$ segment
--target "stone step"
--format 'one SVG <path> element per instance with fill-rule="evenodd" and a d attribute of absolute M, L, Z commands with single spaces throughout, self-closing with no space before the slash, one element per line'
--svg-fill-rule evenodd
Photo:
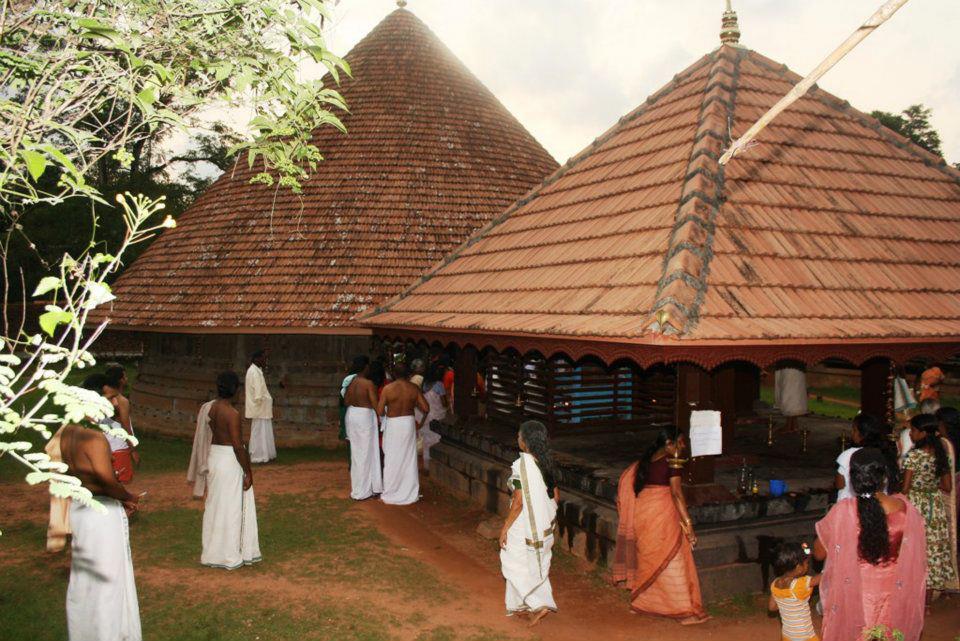
<path fill-rule="evenodd" d="M 702 596 L 705 603 L 722 601 L 736 595 L 763 591 L 765 589 L 760 564 L 747 562 L 745 563 L 732 563 L 706 568 L 698 566 L 698 575 L 700 580 Z"/>

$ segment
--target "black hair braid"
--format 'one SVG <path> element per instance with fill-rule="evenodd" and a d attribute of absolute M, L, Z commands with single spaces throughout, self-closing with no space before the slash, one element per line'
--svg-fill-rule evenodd
<path fill-rule="evenodd" d="M 929 449 L 933 452 L 935 464 L 935 473 L 938 478 L 950 472 L 949 465 L 949 460 L 938 432 L 939 422 L 935 415 L 921 414 L 911 418 L 911 426 L 919 431 L 923 431 L 926 436 L 914 444 L 917 449 Z"/>
<path fill-rule="evenodd" d="M 546 484 L 548 493 L 552 496 L 559 479 L 558 469 L 552 456 L 548 443 L 548 435 L 546 427 L 539 421 L 532 420 L 524 422 L 520 426 L 519 431 L 528 451 L 535 459 Z"/>
<path fill-rule="evenodd" d="M 863 448 L 854 453 L 851 459 L 850 477 L 853 489 L 856 494 L 858 517 L 860 529 L 858 539 L 858 554 L 859 558 L 873 565 L 881 565 L 890 560 L 890 549 L 887 516 L 875 494 L 883 490 L 886 480 L 886 464 L 883 454 L 875 448 Z"/>
<path fill-rule="evenodd" d="M 896 445 L 890 438 L 891 431 L 890 426 L 873 415 L 860 413 L 852 420 L 861 437 L 860 447 L 874 448 L 880 451 L 886 463 L 887 473 L 887 493 L 897 493 L 901 490 L 902 481 L 898 458 L 898 453 Z"/>
<path fill-rule="evenodd" d="M 634 491 L 635 495 L 639 495 L 645 485 L 649 466 L 655 453 L 666 445 L 667 442 L 678 438 L 678 429 L 674 426 L 669 426 L 659 430 L 654 440 L 641 457 L 636 468 L 634 483 Z"/>

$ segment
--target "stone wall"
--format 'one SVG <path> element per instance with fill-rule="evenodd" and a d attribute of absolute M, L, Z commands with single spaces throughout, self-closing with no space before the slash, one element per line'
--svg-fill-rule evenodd
<path fill-rule="evenodd" d="M 192 438 L 199 405 L 215 396 L 215 376 L 222 371 L 233 368 L 243 380 L 250 352 L 263 347 L 271 348 L 266 378 L 274 400 L 274 430 L 278 446 L 316 445 L 334 448 L 338 442 L 338 389 L 347 365 L 356 354 L 370 352 L 370 338 L 365 336 L 303 335 L 254 335 L 176 334 L 143 333 L 142 338 L 144 348 L 139 370 L 132 381 L 131 401 L 134 406 L 135 428 L 143 432 L 182 438 Z M 238 405 L 242 412 L 243 400 L 242 393 Z"/>

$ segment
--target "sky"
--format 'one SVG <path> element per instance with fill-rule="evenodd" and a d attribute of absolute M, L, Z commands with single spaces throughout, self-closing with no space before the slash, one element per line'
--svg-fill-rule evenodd
<path fill-rule="evenodd" d="M 408 0 L 407 8 L 424 21 L 560 163 L 575 154 L 695 60 L 718 46 L 724 0 Z M 822 78 L 819 86 L 866 112 L 877 109 L 896 112 L 920 102 L 933 109 L 932 125 L 940 132 L 947 160 L 960 163 L 960 3 L 956 0 L 912 0 Z M 805 75 L 882 4 L 884 0 L 732 0 L 739 17 L 742 44 Z M 339 0 L 327 32 L 329 48 L 342 56 L 397 6 L 394 0 Z"/>

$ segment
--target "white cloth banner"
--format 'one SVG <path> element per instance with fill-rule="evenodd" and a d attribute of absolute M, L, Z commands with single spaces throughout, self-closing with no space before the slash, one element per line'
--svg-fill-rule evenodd
<path fill-rule="evenodd" d="M 121 503 L 115 499 L 99 496 L 97 500 L 107 509 L 105 514 L 73 500 L 70 507 L 70 521 L 72 529 L 72 552 L 71 569 L 66 601 L 68 636 L 71 641 L 141 641 L 142 637 L 137 595 L 129 541 L 128 520 Z"/>
<path fill-rule="evenodd" d="M 351 499 L 362 500 L 376 494 L 380 494 L 383 490 L 382 472 L 380 462 L 379 432 L 377 426 L 377 418 L 375 409 L 351 406 L 347 408 L 345 416 L 345 427 L 350 445 L 351 463 L 350 471 L 351 481 Z"/>
<path fill-rule="evenodd" d="M 243 491 L 243 471 L 231 446 L 212 444 L 208 460 L 207 491 L 203 519 L 201 564 L 208 566 L 229 569 L 234 569 L 260 561 L 261 555 L 259 546 L 256 510 L 253 488 Z"/>
<path fill-rule="evenodd" d="M 696 410 L 691 412 L 690 419 L 690 444 L 692 457 L 718 455 L 722 454 L 722 433 L 721 412 L 708 410 Z"/>
<path fill-rule="evenodd" d="M 415 504 L 419 497 L 419 483 L 417 462 L 416 429 L 413 415 L 400 417 L 386 417 L 383 422 L 383 448 L 384 452 L 383 491 L 381 498 L 385 503 L 399 505 Z"/>

